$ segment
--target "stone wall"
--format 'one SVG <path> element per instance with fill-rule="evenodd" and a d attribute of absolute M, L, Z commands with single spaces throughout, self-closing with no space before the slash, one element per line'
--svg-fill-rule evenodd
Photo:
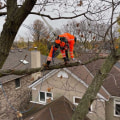
<path fill-rule="evenodd" d="M 31 82 L 31 76 L 24 76 L 26 77 L 22 77 L 20 80 L 21 85 L 20 88 L 16 88 L 15 85 L 15 80 L 13 80 L 4 84 L 3 83 L 4 92 L 2 88 L 0 88 L 0 120 L 16 120 L 16 111 L 20 111 L 24 112 L 25 110 L 25 109 L 29 103 L 31 95 L 31 90 L 27 87 L 31 84 L 32 80 Z"/>

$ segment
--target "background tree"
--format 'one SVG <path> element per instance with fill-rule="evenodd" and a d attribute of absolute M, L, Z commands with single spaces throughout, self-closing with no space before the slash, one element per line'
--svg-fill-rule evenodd
<path fill-rule="evenodd" d="M 40 41 L 42 42 L 42 39 L 47 39 L 49 35 L 48 29 L 45 25 L 44 22 L 43 22 L 39 20 L 35 20 L 32 26 L 33 29 L 32 33 L 31 33 L 33 37 L 33 41 L 41 42 Z"/>
<path fill-rule="evenodd" d="M 40 54 L 47 55 L 48 55 L 49 50 L 48 49 L 47 45 L 49 41 L 48 42 L 49 35 L 50 37 L 48 30 L 48 29 L 43 22 L 39 20 L 35 20 L 32 26 L 32 31 L 31 31 L 33 42 L 33 47 L 37 47 L 37 49 L 42 53 Z"/>
<path fill-rule="evenodd" d="M 23 37 L 19 37 L 21 38 L 17 41 L 17 47 L 21 49 L 26 48 L 27 48 L 27 41 L 26 43 Z"/>

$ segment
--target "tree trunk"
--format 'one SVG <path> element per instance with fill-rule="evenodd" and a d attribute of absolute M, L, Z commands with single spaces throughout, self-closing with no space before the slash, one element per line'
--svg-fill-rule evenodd
<path fill-rule="evenodd" d="M 92 82 L 89 86 L 82 99 L 77 107 L 73 116 L 72 115 L 72 120 L 84 120 L 89 110 L 89 108 L 93 101 L 95 100 L 96 96 L 100 89 L 103 84 L 104 80 L 108 75 L 114 64 L 116 63 L 117 59 L 115 56 L 111 55 L 105 60 L 105 61 L 101 68 L 98 72 L 94 78 Z"/>
<path fill-rule="evenodd" d="M 29 14 L 36 2 L 36 0 L 26 0 L 22 6 L 23 7 L 18 8 L 16 4 L 18 3 L 14 2 L 17 0 L 8 0 L 7 3 L 7 16 L 6 21 L 3 27 L 3 31 L 1 32 L 0 41 L 0 69 L 1 69 L 9 53 L 11 47 L 13 43 L 15 37 L 22 23 Z"/>

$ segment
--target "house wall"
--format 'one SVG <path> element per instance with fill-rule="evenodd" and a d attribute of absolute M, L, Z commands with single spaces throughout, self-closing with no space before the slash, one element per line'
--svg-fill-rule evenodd
<path fill-rule="evenodd" d="M 62 77 L 57 77 L 58 73 L 56 73 L 56 74 L 50 77 L 44 81 L 40 84 L 39 84 L 33 88 L 32 93 L 32 101 L 39 102 L 39 92 L 42 91 L 47 91 L 48 88 L 51 88 L 51 92 L 53 93 L 53 98 L 56 99 L 59 97 L 64 95 L 65 97 L 73 103 L 73 96 L 81 97 L 81 99 L 86 90 L 86 87 L 84 85 L 74 78 L 69 74 L 67 75 L 70 77 L 66 78 Z M 88 114 L 89 118 L 91 118 L 93 120 L 105 120 L 105 111 L 104 102 L 99 100 L 98 100 L 94 101 L 94 102 L 92 106 L 93 110 L 94 111 Z"/>
<path fill-rule="evenodd" d="M 114 99 L 116 98 L 113 97 L 111 98 L 110 98 L 108 102 L 104 103 L 106 104 L 106 110 L 105 108 L 106 114 L 106 120 L 120 120 L 120 117 L 115 116 L 114 113 Z M 120 97 L 119 100 L 120 102 Z"/>
<path fill-rule="evenodd" d="M 26 104 L 27 106 L 30 100 L 30 98 L 31 94 L 30 96 L 31 91 L 28 87 L 32 81 L 30 81 L 31 77 L 32 76 L 27 76 L 25 77 L 24 77 L 20 79 L 21 83 L 21 84 L 20 88 L 17 88 L 16 90 L 15 84 L 15 80 L 13 80 L 4 84 L 3 83 L 3 87 L 5 91 L 6 96 L 5 94 L 4 96 L 4 92 L 3 92 L 1 87 L 0 89 L 0 120 L 14 120 L 16 117 L 16 111 L 11 108 L 10 105 L 19 111 L 24 111 L 26 106 Z M 6 99 L 7 96 L 7 101 Z"/>

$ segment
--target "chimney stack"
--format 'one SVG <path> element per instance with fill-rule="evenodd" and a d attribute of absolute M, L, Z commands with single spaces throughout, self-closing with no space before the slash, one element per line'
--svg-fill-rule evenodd
<path fill-rule="evenodd" d="M 36 68 L 41 67 L 41 55 L 39 50 L 38 52 L 36 47 L 34 51 L 31 51 L 31 68 Z"/>
<path fill-rule="evenodd" d="M 41 67 L 41 55 L 39 50 L 38 52 L 36 47 L 35 50 L 31 51 L 31 68 L 37 68 Z M 32 74 L 32 79 L 35 80 L 36 80 L 41 77 L 41 72 L 37 72 L 37 73 Z"/>

